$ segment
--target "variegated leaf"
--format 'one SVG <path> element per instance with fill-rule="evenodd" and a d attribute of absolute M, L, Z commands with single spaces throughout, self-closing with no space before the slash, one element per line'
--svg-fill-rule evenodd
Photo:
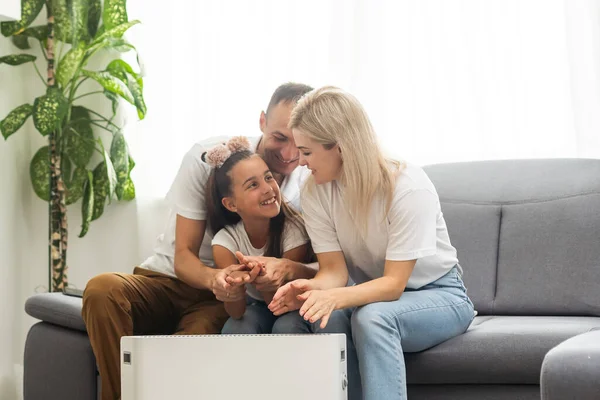
<path fill-rule="evenodd" d="M 108 72 L 97 72 L 85 70 L 82 70 L 82 74 L 97 81 L 102 87 L 108 91 L 120 96 L 132 104 L 134 104 L 134 100 L 132 95 L 129 89 L 126 84 L 112 75 Z"/>
<path fill-rule="evenodd" d="M 103 153 L 104 155 L 104 159 L 105 167 L 108 183 L 108 199 L 109 203 L 111 202 L 113 197 L 115 193 L 117 182 L 117 176 L 115 170 L 111 161 L 110 156 L 105 149 Z"/>
<path fill-rule="evenodd" d="M 88 111 L 85 107 L 77 106 L 73 106 L 71 110 L 71 120 L 67 129 L 63 131 L 65 147 L 64 152 L 69 155 L 74 164 L 81 168 L 85 168 L 89 162 L 93 154 L 96 144 L 90 119 L 90 115 Z"/>
<path fill-rule="evenodd" d="M 86 46 L 84 42 L 80 42 L 79 45 L 72 47 L 59 62 L 56 73 L 56 77 L 59 84 L 64 88 L 74 76 L 77 70 L 81 65 L 83 59 L 86 53 Z"/>
<path fill-rule="evenodd" d="M 102 25 L 100 29 L 106 28 L 99 36 L 100 31 L 96 34 L 97 38 L 93 41 L 93 45 L 103 45 L 103 41 L 108 38 L 120 38 L 128 29 L 137 24 L 141 22 L 137 20 L 127 22 L 110 29 L 109 29 Z"/>
<path fill-rule="evenodd" d="M 0 64 L 4 63 L 13 66 L 17 66 L 28 62 L 32 62 L 36 60 L 36 57 L 32 55 L 26 54 L 13 54 L 15 55 L 11 55 L 0 57 Z"/>
<path fill-rule="evenodd" d="M 30 165 L 30 177 L 33 188 L 37 196 L 43 200 L 48 201 L 50 200 L 50 179 L 49 156 L 49 150 L 47 145 L 38 150 L 32 159 Z"/>
<path fill-rule="evenodd" d="M 106 25 L 107 29 L 111 29 L 120 25 L 127 22 L 128 18 L 126 8 L 126 0 L 104 0 L 103 23 Z"/>
<path fill-rule="evenodd" d="M 33 115 L 34 125 L 43 136 L 47 135 L 59 126 L 68 110 L 68 101 L 63 95 L 61 91 L 55 88 L 49 88 L 46 95 L 36 98 L 34 104 Z"/>
<path fill-rule="evenodd" d="M 102 162 L 94 169 L 93 173 L 95 185 L 94 196 L 94 208 L 92 216 L 92 221 L 98 219 L 103 213 L 106 202 L 108 196 L 109 188 L 109 183 L 108 178 L 106 172 L 106 167 L 104 162 Z"/>
<path fill-rule="evenodd" d="M 135 186 L 131 178 L 128 178 L 127 180 L 122 187 L 122 193 L 121 200 L 126 201 L 130 201 L 134 199 L 136 194 L 135 191 Z"/>
<path fill-rule="evenodd" d="M 14 45 L 21 50 L 27 50 L 31 48 L 29 44 L 28 37 L 23 35 L 24 34 L 18 34 L 20 35 L 15 35 L 11 37 L 11 39 Z"/>
<path fill-rule="evenodd" d="M 113 136 L 110 152 L 110 157 L 117 176 L 117 182 L 120 184 L 124 183 L 128 176 L 129 170 L 128 151 L 126 141 L 122 133 L 118 133 Z"/>
<path fill-rule="evenodd" d="M 45 0 L 21 0 L 21 19 L 18 21 L 6 21 L 1 23 L 0 29 L 3 35 L 7 37 L 18 33 L 29 26 L 36 18 L 39 14 L 45 3 Z"/>
<path fill-rule="evenodd" d="M 74 203 L 82 197 L 84 193 L 84 188 L 88 178 L 87 170 L 81 167 L 77 167 L 73 173 L 72 179 L 68 182 L 65 181 L 66 187 L 66 204 L 69 205 Z"/>
<path fill-rule="evenodd" d="M 10 112 L 0 123 L 0 131 L 5 139 L 8 139 L 8 137 L 17 131 L 26 121 L 33 112 L 33 107 L 29 104 L 23 104 Z"/>
<path fill-rule="evenodd" d="M 101 0 L 89 0 L 88 23 L 88 33 L 90 38 L 94 38 L 97 33 L 101 15 L 102 11 Z"/>
<path fill-rule="evenodd" d="M 116 59 L 109 63 L 106 70 L 114 76 L 118 78 L 126 84 L 133 97 L 134 101 L 133 103 L 137 109 L 139 118 L 143 119 L 147 110 L 143 96 L 143 81 L 140 75 L 134 72 L 131 66 L 121 59 Z"/>
<path fill-rule="evenodd" d="M 93 174 L 91 171 L 87 171 L 87 181 L 84 187 L 84 193 L 82 205 L 82 224 L 81 231 L 79 235 L 80 238 L 85 236 L 88 231 L 92 216 L 94 207 L 94 185 Z"/>

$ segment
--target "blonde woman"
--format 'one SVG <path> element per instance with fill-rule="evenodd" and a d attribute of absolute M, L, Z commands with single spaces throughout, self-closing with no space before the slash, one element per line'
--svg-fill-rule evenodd
<path fill-rule="evenodd" d="M 318 258 L 320 268 L 315 278 L 296 280 L 278 289 L 269 307 L 276 316 L 296 309 L 300 311 L 283 315 L 277 333 L 320 332 L 345 332 L 348 339 L 350 399 L 361 398 L 360 381 L 365 400 L 407 399 L 403 352 L 417 352 L 427 349 L 466 331 L 474 317 L 474 309 L 462 281 L 455 248 L 451 244 L 437 193 L 432 183 L 421 168 L 384 158 L 367 114 L 355 97 L 335 87 L 325 87 L 306 94 L 293 109 L 289 125 L 300 153 L 300 164 L 308 167 L 313 173 L 300 196 L 307 230 Z M 346 287 L 349 276 L 356 284 Z"/>

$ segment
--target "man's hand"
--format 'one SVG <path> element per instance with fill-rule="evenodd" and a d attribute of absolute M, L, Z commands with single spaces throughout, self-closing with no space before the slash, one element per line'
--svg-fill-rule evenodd
<path fill-rule="evenodd" d="M 254 256 L 245 256 L 240 252 L 236 252 L 236 256 L 241 264 L 251 267 L 258 265 L 262 266 L 261 273 L 253 282 L 259 292 L 274 292 L 279 289 L 282 285 L 286 283 L 289 278 L 289 269 L 286 260 L 272 257 Z"/>
<path fill-rule="evenodd" d="M 254 281 L 259 273 L 261 268 L 248 269 L 247 265 L 232 265 L 227 268 L 216 270 L 211 285 L 211 289 L 218 300 L 225 302 L 232 302 L 241 300 L 245 298 L 245 283 Z"/>
<path fill-rule="evenodd" d="M 278 289 L 268 307 L 274 315 L 278 316 L 294 310 L 298 310 L 304 303 L 305 299 L 299 297 L 304 293 L 315 289 L 312 280 L 300 279 L 287 283 Z"/>

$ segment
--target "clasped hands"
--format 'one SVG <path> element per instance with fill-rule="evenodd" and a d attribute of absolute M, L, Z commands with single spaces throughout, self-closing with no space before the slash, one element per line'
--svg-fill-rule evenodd
<path fill-rule="evenodd" d="M 231 302 L 238 301 L 245 298 L 245 285 L 250 283 L 254 285 L 259 292 L 269 292 L 273 293 L 287 281 L 288 273 L 283 260 L 271 257 L 253 256 L 245 256 L 240 252 L 236 252 L 236 257 L 239 263 L 220 270 L 216 274 L 213 280 L 212 290 L 218 300 L 225 302 Z"/>

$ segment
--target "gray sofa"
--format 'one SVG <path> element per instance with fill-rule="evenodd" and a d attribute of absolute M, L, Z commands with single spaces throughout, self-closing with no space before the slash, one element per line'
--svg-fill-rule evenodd
<path fill-rule="evenodd" d="M 600 295 L 600 160 L 546 160 L 494 161 L 436 165 L 425 168 L 439 193 L 452 242 L 457 247 L 467 288 L 479 314 L 466 333 L 424 352 L 406 355 L 410 399 L 515 400 L 600 399 L 600 330 Z M 24 385 L 25 400 L 94 399 L 99 388 L 94 359 L 80 314 L 81 300 L 60 294 L 41 294 L 30 298 L 26 305 L 26 312 L 42 321 L 31 328 L 26 342 Z"/>

